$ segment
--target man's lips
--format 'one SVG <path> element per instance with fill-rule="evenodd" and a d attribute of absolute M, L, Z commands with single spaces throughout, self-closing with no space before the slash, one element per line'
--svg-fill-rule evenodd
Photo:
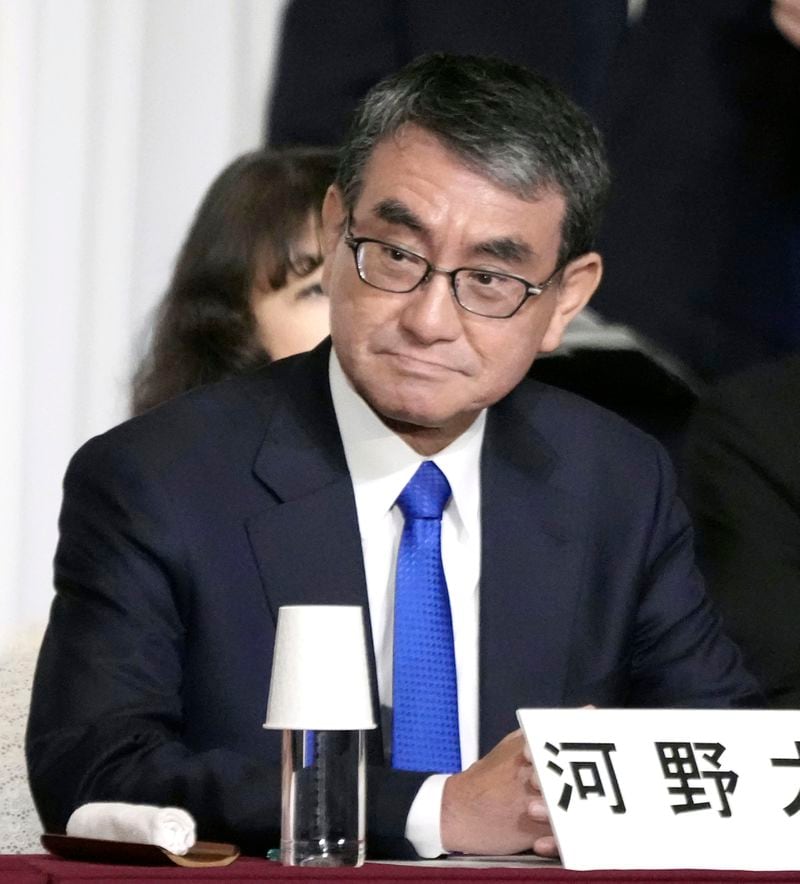
<path fill-rule="evenodd" d="M 449 373 L 455 373 L 466 374 L 464 370 L 457 366 L 439 361 L 403 352 L 391 351 L 386 351 L 380 355 L 387 356 L 397 363 L 404 369 L 413 373 L 426 374 Z"/>

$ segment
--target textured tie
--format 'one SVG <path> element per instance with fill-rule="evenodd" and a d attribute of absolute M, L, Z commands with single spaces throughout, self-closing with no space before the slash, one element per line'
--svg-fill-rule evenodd
<path fill-rule="evenodd" d="M 447 479 L 433 462 L 425 461 L 401 493 L 397 501 L 405 520 L 398 553 L 395 595 L 393 686 L 393 768 L 448 773 L 461 771 L 456 673 L 451 613 L 441 556 L 441 522 L 443 510 L 451 494 Z"/>

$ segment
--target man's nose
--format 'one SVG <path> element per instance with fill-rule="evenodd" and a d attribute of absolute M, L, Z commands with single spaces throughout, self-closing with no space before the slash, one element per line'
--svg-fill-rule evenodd
<path fill-rule="evenodd" d="M 460 311 L 454 296 L 450 277 L 446 274 L 438 271 L 432 271 L 428 278 L 409 294 L 401 314 L 401 324 L 421 342 L 428 344 L 441 340 L 455 340 L 460 334 L 462 329 Z"/>

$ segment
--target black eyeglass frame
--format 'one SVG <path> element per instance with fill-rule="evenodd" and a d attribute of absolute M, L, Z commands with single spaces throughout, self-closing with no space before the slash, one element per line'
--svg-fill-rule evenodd
<path fill-rule="evenodd" d="M 550 276 L 540 284 L 532 284 L 527 280 L 514 274 L 487 270 L 473 267 L 462 267 L 451 270 L 439 268 L 422 256 L 396 244 L 369 237 L 354 237 L 351 232 L 352 213 L 348 213 L 343 242 L 352 250 L 357 273 L 362 282 L 378 290 L 401 294 L 413 291 L 428 281 L 433 273 L 439 273 L 449 277 L 451 290 L 456 303 L 464 310 L 472 314 L 491 319 L 508 319 L 515 315 L 529 298 L 540 294 L 551 285 L 565 265 L 559 264 Z M 489 274 L 493 276 L 516 280 L 527 287 L 518 305 L 508 314 L 486 314 L 472 309 L 461 302 L 456 285 L 456 275 L 464 271 Z M 367 280 L 364 276 L 359 260 L 359 249 L 363 243 L 374 243 L 399 251 L 423 262 L 426 267 L 424 274 L 418 282 L 406 289 L 386 289 Z"/>

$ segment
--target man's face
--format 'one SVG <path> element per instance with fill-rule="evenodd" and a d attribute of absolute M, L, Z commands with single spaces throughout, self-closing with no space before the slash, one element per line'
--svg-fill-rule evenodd
<path fill-rule="evenodd" d="M 585 303 L 599 280 L 599 256 L 591 256 L 596 272 L 581 275 L 582 286 L 564 281 L 527 300 L 514 317 L 503 319 L 482 317 L 463 310 L 454 299 L 449 278 L 439 273 L 410 293 L 392 293 L 376 289 L 359 280 L 352 250 L 342 241 L 346 212 L 338 189 L 330 189 L 323 212 L 326 264 L 322 283 L 331 301 L 331 331 L 334 348 L 348 378 L 376 413 L 417 448 L 413 438 L 426 435 L 436 440 L 426 453 L 441 449 L 467 428 L 481 410 L 505 396 L 523 378 L 538 352 L 555 349 L 569 320 Z M 538 285 L 556 270 L 565 199 L 553 192 L 533 201 L 523 200 L 466 167 L 428 131 L 411 125 L 376 146 L 364 171 L 362 191 L 352 213 L 352 235 L 385 241 L 421 255 L 438 268 L 472 267 L 517 275 Z"/>

